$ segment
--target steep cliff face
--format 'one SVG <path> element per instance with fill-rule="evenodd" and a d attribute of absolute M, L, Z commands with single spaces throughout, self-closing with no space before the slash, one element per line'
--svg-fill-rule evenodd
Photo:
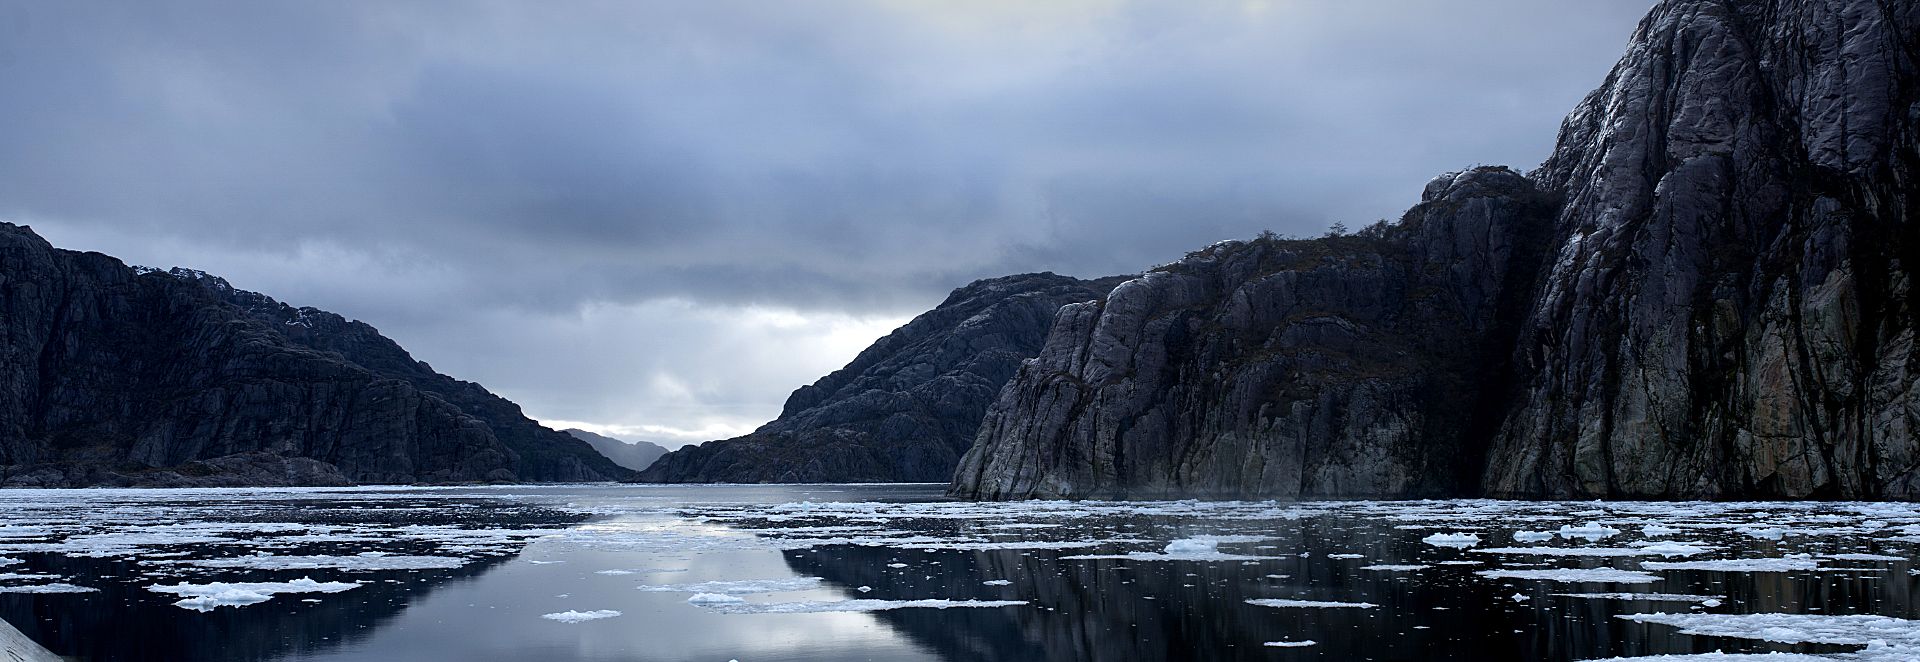
<path fill-rule="evenodd" d="M 435 373 L 367 325 L 311 308 L 295 309 L 197 272 L 136 270 L 108 256 L 55 249 L 25 227 L 0 223 L 0 485 L 289 485 L 497 480 L 602 480 L 629 475 L 579 441 L 521 417 L 518 407 L 476 386 Z"/>
<path fill-rule="evenodd" d="M 792 393 L 778 419 L 746 436 L 683 448 L 667 454 L 642 474 L 642 480 L 660 482 L 939 482 L 949 480 L 960 455 L 972 444 L 983 413 L 1023 360 L 1038 353 L 1061 305 L 1102 298 L 1121 278 L 1085 280 L 1043 272 L 978 281 L 954 291 L 946 301 L 868 347 L 846 367 Z"/>
<path fill-rule="evenodd" d="M 1487 427 L 1474 394 L 1494 391 L 1487 381 L 1505 348 L 1517 312 L 1505 303 L 1514 284 L 1526 285 L 1553 206 L 1525 177 L 1505 169 L 1487 168 L 1438 178 L 1400 224 L 1351 236 L 1307 241 L 1266 239 L 1219 244 L 1121 285 L 1104 300 L 1066 306 L 1039 358 L 1025 364 L 986 416 L 977 445 L 965 456 L 955 477 L 955 494 L 975 498 L 1206 496 L 1440 495 L 1458 493 L 1480 468 L 1468 433 Z"/>
<path fill-rule="evenodd" d="M 1604 85 L 1568 116 L 1553 155 L 1530 179 L 1553 206 L 1537 219 L 1528 195 L 1498 194 L 1484 208 L 1513 210 L 1504 220 L 1483 221 L 1434 205 L 1435 189 L 1460 185 L 1444 177 L 1379 248 L 1354 249 L 1348 239 L 1216 248 L 1122 286 L 1107 301 L 1065 309 L 1046 350 L 1003 391 L 954 482 L 955 494 L 984 498 L 1153 494 L 1365 495 L 1486 494 L 1507 497 L 1779 497 L 1920 498 L 1920 401 L 1912 285 L 1920 260 L 1920 78 L 1920 7 L 1872 0 L 1669 0 L 1652 9 Z M 1451 244 L 1420 239 L 1426 228 L 1464 224 Z M 1394 267 L 1425 261 L 1451 266 L 1444 278 Z M 1298 313 L 1250 316 L 1264 306 Z M 1512 228 L 1547 228 L 1537 239 Z M 1480 468 L 1450 474 L 1463 460 Z"/>
<path fill-rule="evenodd" d="M 1564 123 L 1558 146 L 1537 176 L 1545 187 L 1564 192 L 1551 261 L 1518 347 L 1524 384 L 1496 442 L 1485 485 L 1491 494 L 1507 496 L 1920 498 L 1920 398 L 1916 386 L 1914 270 L 1920 267 L 1920 77 L 1920 6 L 1868 0 L 1675 1 L 1656 6 L 1603 86 L 1577 107 Z"/>

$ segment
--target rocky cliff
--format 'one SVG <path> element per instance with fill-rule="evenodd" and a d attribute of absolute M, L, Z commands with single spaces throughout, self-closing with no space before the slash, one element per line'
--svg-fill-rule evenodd
<path fill-rule="evenodd" d="M 1534 177 L 1567 197 L 1556 221 L 1551 259 L 1516 348 L 1523 384 L 1495 441 L 1485 488 L 1500 496 L 1920 498 L 1917 372 L 1913 286 L 1920 239 L 1920 11 L 1916 3 L 1854 0 L 1740 2 L 1677 0 L 1657 5 L 1606 82 L 1567 117 L 1555 153 Z"/>
<path fill-rule="evenodd" d="M 368 325 L 312 308 L 294 308 L 195 271 L 135 269 L 105 255 L 56 249 L 23 226 L 0 223 L 0 484 L 44 486 L 121 485 L 290 485 L 480 481 L 566 481 L 616 479 L 630 475 L 577 440 L 527 420 L 515 405 L 472 384 L 438 374 Z"/>
<path fill-rule="evenodd" d="M 669 451 L 660 445 L 644 441 L 631 442 L 579 429 L 565 429 L 564 432 L 587 443 L 596 451 L 619 466 L 636 471 L 645 469 Z"/>
<path fill-rule="evenodd" d="M 1506 169 L 1485 168 L 1438 178 L 1398 226 L 1377 226 L 1355 236 L 1307 240 L 1262 239 L 1217 244 L 1117 287 L 1107 299 L 1065 306 L 1040 356 L 1024 365 L 985 417 L 979 439 L 955 474 L 955 493 L 977 498 L 1219 496 L 1449 495 L 1480 470 L 1470 437 L 1489 428 L 1479 395 L 1495 390 L 1492 378 L 1515 328 L 1512 289 L 1528 285 L 1554 206 L 1527 178 Z"/>
<path fill-rule="evenodd" d="M 874 343 L 844 368 L 792 393 L 778 418 L 748 435 L 684 448 L 668 453 L 642 474 L 642 480 L 661 482 L 941 482 L 948 481 L 961 454 L 972 444 L 983 413 L 1023 360 L 1037 354 L 1061 305 L 1098 299 L 1122 279 L 1083 280 L 1043 272 L 981 280 L 954 291 L 943 303 Z"/>
<path fill-rule="evenodd" d="M 1568 116 L 1552 156 L 1524 182 L 1510 173 L 1482 170 L 1438 179 L 1400 224 L 1360 238 L 1226 243 L 1122 285 L 1107 300 L 1064 308 L 1045 350 L 1002 391 L 954 480 L 954 494 L 984 498 L 1159 495 L 1382 496 L 1483 493 L 1507 497 L 1771 497 L 1920 498 L 1920 417 L 1911 284 L 1920 261 L 1920 178 L 1920 8 L 1872 0 L 1666 0 L 1651 10 L 1607 81 Z"/>

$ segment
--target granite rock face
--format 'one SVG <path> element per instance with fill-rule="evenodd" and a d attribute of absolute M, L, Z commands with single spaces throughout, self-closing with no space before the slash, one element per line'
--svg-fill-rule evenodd
<path fill-rule="evenodd" d="M 1497 391 L 1484 367 L 1501 363 L 1518 316 L 1510 290 L 1529 284 L 1554 203 L 1523 176 L 1503 168 L 1484 168 L 1437 178 L 1399 225 L 1373 227 L 1359 235 L 1309 240 L 1261 239 L 1217 244 L 1119 286 L 1105 299 L 1065 307 L 1040 357 L 1026 363 L 986 415 L 978 440 L 955 473 L 954 494 L 976 498 L 1066 497 L 1450 495 L 1477 477 L 1479 466 L 1469 435 L 1491 426 L 1478 395 Z"/>
<path fill-rule="evenodd" d="M 660 445 L 644 441 L 631 442 L 578 429 L 565 429 L 564 432 L 587 443 L 596 451 L 619 466 L 636 471 L 643 470 L 669 451 Z"/>
<path fill-rule="evenodd" d="M 56 249 L 23 226 L 0 224 L 0 484 L 27 486 L 142 485 L 165 486 L 608 480 L 631 475 L 576 439 L 526 420 L 516 405 L 471 384 L 436 373 L 368 325 L 312 308 L 293 308 L 199 272 L 135 269 L 105 255 Z"/>
<path fill-rule="evenodd" d="M 1552 255 L 1517 348 L 1523 386 L 1494 443 L 1485 486 L 1490 495 L 1533 497 L 1731 498 L 1736 497 L 1920 498 L 1920 394 L 1913 285 L 1920 252 L 1920 4 L 1869 0 L 1686 1 L 1663 2 L 1646 18 L 1604 85 L 1583 101 L 1564 122 L 1557 148 L 1535 178 L 1567 197 L 1556 224 Z"/>
<path fill-rule="evenodd" d="M 1920 6 L 1871 0 L 1666 0 L 1651 10 L 1608 79 L 1567 117 L 1554 153 L 1523 188 L 1511 174 L 1478 170 L 1463 177 L 1505 182 L 1467 194 L 1461 176 L 1442 177 L 1398 227 L 1378 230 L 1372 247 L 1350 238 L 1220 245 L 1117 288 L 1107 300 L 1065 308 L 1046 349 L 1000 395 L 954 480 L 954 494 L 979 498 L 1175 495 L 1350 496 L 1485 495 L 1528 498 L 1920 498 L 1920 360 L 1913 337 L 1920 320 L 1911 292 L 1920 253 Z M 1435 204 L 1469 194 L 1474 204 Z"/>
<path fill-rule="evenodd" d="M 749 435 L 682 448 L 667 454 L 642 473 L 641 480 L 657 482 L 947 482 L 959 458 L 973 442 L 983 413 L 1022 361 L 1038 353 L 1061 305 L 1101 298 L 1123 278 L 1088 280 L 1041 273 L 980 280 L 954 291 L 943 303 L 874 343 L 844 368 L 792 393 L 779 417 Z"/>

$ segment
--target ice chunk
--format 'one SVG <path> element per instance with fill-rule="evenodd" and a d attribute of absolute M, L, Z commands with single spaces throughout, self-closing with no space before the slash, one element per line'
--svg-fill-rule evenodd
<path fill-rule="evenodd" d="M 1494 570 L 1478 571 L 1474 574 L 1496 579 L 1522 579 L 1577 583 L 1652 583 L 1660 580 L 1659 576 L 1648 573 L 1607 568 L 1585 569 L 1513 570 Z"/>
<path fill-rule="evenodd" d="M 744 602 L 743 598 L 737 597 L 732 595 L 717 593 L 698 593 L 686 599 L 688 603 L 697 604 L 715 604 Z"/>
<path fill-rule="evenodd" d="M 51 584 L 14 586 L 0 586 L 0 593 L 23 593 L 38 594 L 95 592 L 99 589 L 63 583 L 49 583 Z"/>
<path fill-rule="evenodd" d="M 1165 547 L 1165 553 L 1169 555 L 1206 555 L 1217 554 L 1218 540 L 1195 538 L 1174 540 Z"/>
<path fill-rule="evenodd" d="M 822 580 L 818 577 L 796 577 L 791 578 L 719 581 L 710 581 L 685 584 L 643 585 L 635 587 L 642 591 L 665 592 L 709 593 L 735 595 L 800 591 L 819 589 Z"/>
<path fill-rule="evenodd" d="M 816 601 L 773 603 L 723 602 L 702 605 L 716 612 L 729 614 L 865 612 L 915 608 L 947 609 L 952 608 L 988 608 L 1027 605 L 1027 601 L 949 600 L 943 599 L 903 600 L 849 599 L 836 601 Z"/>
<path fill-rule="evenodd" d="M 449 569 L 465 566 L 471 559 L 463 557 L 388 555 L 376 552 L 369 552 L 356 555 L 332 556 L 317 555 L 309 556 L 281 556 L 262 553 L 248 556 L 212 559 L 176 560 L 149 560 L 142 563 L 157 564 L 176 564 L 207 568 L 220 568 L 280 570 L 327 569 L 350 571 Z"/>
<path fill-rule="evenodd" d="M 1555 534 L 1550 532 L 1522 531 L 1518 531 L 1513 534 L 1514 540 L 1518 542 L 1537 542 L 1554 539 Z"/>
<path fill-rule="evenodd" d="M 1263 646 L 1270 647 L 1304 647 L 1316 645 L 1317 642 L 1310 640 L 1302 640 L 1300 641 L 1276 641 L 1264 642 Z"/>
<path fill-rule="evenodd" d="M 1557 534 L 1566 539 L 1579 538 L 1595 541 L 1607 538 L 1622 533 L 1619 529 L 1609 527 L 1597 522 L 1590 522 L 1584 526 L 1562 525 Z"/>
<path fill-rule="evenodd" d="M 543 614 L 541 618 L 567 623 L 573 623 L 610 618 L 620 616 L 622 612 L 614 610 L 598 610 L 583 612 L 570 610 L 565 612 Z"/>
<path fill-rule="evenodd" d="M 1785 572 L 1818 569 L 1818 562 L 1804 555 L 1796 555 L 1787 557 L 1775 558 L 1741 559 L 1672 562 L 1645 561 L 1641 563 L 1642 568 L 1650 570 L 1698 570 L 1732 572 Z"/>
<path fill-rule="evenodd" d="M 1920 656 L 1920 621 L 1874 615 L 1817 615 L 1774 613 L 1739 614 L 1683 613 L 1619 614 L 1617 618 L 1644 623 L 1654 623 L 1676 627 L 1682 635 L 1751 639 L 1786 644 L 1864 645 L 1870 647 L 1859 654 L 1860 659 L 1910 660 Z"/>
<path fill-rule="evenodd" d="M 1467 548 L 1478 544 L 1482 541 L 1476 533 L 1437 533 L 1423 538 L 1422 542 L 1434 546 L 1456 548 Z"/>
<path fill-rule="evenodd" d="M 1590 599 L 1635 600 L 1661 602 L 1679 602 L 1718 603 L 1718 598 L 1712 596 L 1685 594 L 1612 592 L 1614 593 L 1555 593 L 1556 596 Z"/>
<path fill-rule="evenodd" d="M 1359 602 L 1318 601 L 1286 599 L 1247 599 L 1246 603 L 1251 605 L 1276 608 L 1352 608 L 1369 609 L 1377 606 L 1371 603 Z"/>
<path fill-rule="evenodd" d="M 1376 564 L 1374 565 L 1363 566 L 1359 569 L 1374 571 L 1410 571 L 1426 569 L 1432 567 L 1431 565 L 1419 564 Z"/>
<path fill-rule="evenodd" d="M 264 602 L 281 593 L 335 593 L 359 587 L 359 582 L 319 582 L 304 577 L 289 582 L 227 583 L 152 585 L 147 587 L 149 591 L 178 595 L 184 598 L 174 603 L 178 607 L 205 612 L 221 606 L 244 606 Z"/>

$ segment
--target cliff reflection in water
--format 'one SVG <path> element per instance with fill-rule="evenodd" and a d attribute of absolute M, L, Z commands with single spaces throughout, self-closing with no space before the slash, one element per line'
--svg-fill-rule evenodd
<path fill-rule="evenodd" d="M 1624 656 L 1739 651 L 1846 652 L 1859 647 L 1771 644 L 1743 639 L 1696 637 L 1615 617 L 1623 614 L 1700 609 L 1687 603 L 1572 597 L 1560 594 L 1620 591 L 1712 595 L 1746 613 L 1878 614 L 1919 618 L 1913 578 L 1876 568 L 1816 573 L 1669 571 L 1658 586 L 1489 580 L 1472 573 L 1495 565 L 1508 568 L 1536 565 L 1479 555 L 1484 563 L 1434 566 L 1415 571 L 1364 570 L 1367 565 L 1432 563 L 1431 555 L 1378 521 L 1337 520 L 1300 523 L 1298 531 L 1275 531 L 1281 542 L 1262 552 L 1285 558 L 1201 562 L 1074 558 L 1081 550 L 920 551 L 900 548 L 853 546 L 784 552 L 794 573 L 819 577 L 867 598 L 1029 600 L 1027 608 L 882 611 L 873 616 L 951 660 L 1272 660 L 1277 652 L 1268 642 L 1315 642 L 1297 650 L 1297 657 L 1321 659 L 1582 660 Z M 1262 598 L 1371 603 L 1373 608 L 1269 608 L 1245 602 Z M 1539 566 L 1611 568 L 1603 558 Z M 1777 556 L 1786 553 L 1763 543 L 1753 551 Z M 1009 579 L 1008 585 L 983 585 L 983 581 Z"/>
<path fill-rule="evenodd" d="M 452 570 L 356 573 L 350 579 L 363 585 L 334 595 L 286 594 L 246 608 L 219 608 L 204 613 L 172 606 L 177 596 L 146 591 L 146 583 L 102 582 L 99 592 L 67 594 L 0 594 L 0 616 L 31 638 L 60 655 L 86 660 L 144 661 L 213 660 L 270 660 L 331 649 L 365 638 L 395 618 L 412 603 L 453 584 L 471 580 L 508 561 L 509 557 L 484 558 Z M 46 570 L 80 577 L 129 577 L 139 575 L 143 568 L 133 561 L 55 558 L 46 560 Z M 222 573 L 217 582 L 283 582 L 293 577 L 284 572 Z M 170 579 L 148 583 L 203 582 L 209 578 Z"/>

